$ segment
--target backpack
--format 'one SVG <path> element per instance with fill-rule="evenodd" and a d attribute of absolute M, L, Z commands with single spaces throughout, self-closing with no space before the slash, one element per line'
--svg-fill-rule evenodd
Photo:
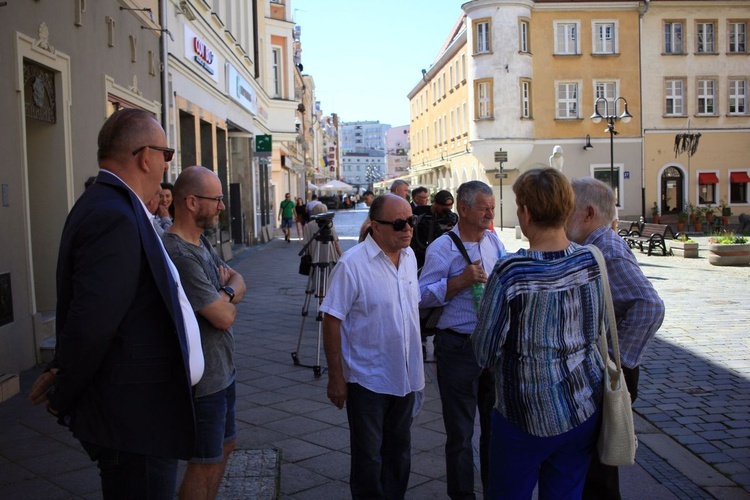
<path fill-rule="evenodd" d="M 418 272 L 420 272 L 425 260 L 426 250 L 430 243 L 449 230 L 456 225 L 458 221 L 458 216 L 454 213 L 450 211 L 448 215 L 441 217 L 436 217 L 430 212 L 419 214 L 414 229 L 412 239 L 410 245 L 416 256 Z"/>

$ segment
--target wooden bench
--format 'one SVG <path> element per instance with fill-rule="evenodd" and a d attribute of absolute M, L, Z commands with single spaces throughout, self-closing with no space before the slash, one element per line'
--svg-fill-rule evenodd
<path fill-rule="evenodd" d="M 663 255 L 667 255 L 668 251 L 671 253 L 667 248 L 665 242 L 667 238 L 674 240 L 675 236 L 669 225 L 661 224 L 645 223 L 640 230 L 633 230 L 631 234 L 623 237 L 628 243 L 631 248 L 638 247 L 642 253 L 644 250 L 644 244 L 647 244 L 647 250 L 649 256 L 654 249 L 661 248 Z"/>
<path fill-rule="evenodd" d="M 617 233 L 622 237 L 631 235 L 634 231 L 638 231 L 640 234 L 641 227 L 637 221 L 621 220 L 618 219 L 617 224 Z"/>

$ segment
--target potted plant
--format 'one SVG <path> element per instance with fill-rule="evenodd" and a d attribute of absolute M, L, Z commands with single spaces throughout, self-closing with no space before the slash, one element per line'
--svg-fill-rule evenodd
<path fill-rule="evenodd" d="M 750 264 L 750 246 L 747 237 L 728 232 L 726 233 L 712 236 L 709 240 L 708 245 L 708 259 L 710 264 L 718 266 L 740 266 Z"/>
<path fill-rule="evenodd" d="M 702 232 L 702 224 L 704 219 L 703 210 L 700 208 L 695 208 L 694 218 L 693 220 L 696 233 L 697 232 Z"/>
<path fill-rule="evenodd" d="M 731 215 L 731 209 L 723 198 L 722 200 L 721 198 L 719 206 L 721 213 L 723 225 L 724 228 L 727 228 L 729 223 L 729 218 Z"/>
<path fill-rule="evenodd" d="M 689 215 L 690 219 L 691 222 L 694 223 L 697 215 L 697 209 L 695 205 L 690 202 L 686 202 L 686 210 Z"/>
<path fill-rule="evenodd" d="M 698 258 L 699 244 L 684 234 L 681 234 L 674 240 L 670 242 L 670 248 L 674 256 L 681 256 L 684 258 Z"/>
<path fill-rule="evenodd" d="M 715 209 L 710 203 L 705 206 L 703 210 L 705 215 L 706 221 L 710 225 L 713 221 L 715 210 Z"/>
<path fill-rule="evenodd" d="M 654 201 L 651 209 L 651 213 L 653 218 L 653 223 L 658 224 L 660 223 L 660 219 L 658 203 Z"/>
<path fill-rule="evenodd" d="M 685 228 L 685 222 L 686 224 L 688 218 L 688 214 L 684 211 L 682 211 L 677 214 L 677 219 L 676 228 L 678 233 L 683 232 Z"/>

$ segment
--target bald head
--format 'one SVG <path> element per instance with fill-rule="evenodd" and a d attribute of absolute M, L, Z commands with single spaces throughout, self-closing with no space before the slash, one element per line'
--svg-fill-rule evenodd
<path fill-rule="evenodd" d="M 175 205 L 181 204 L 185 204 L 185 198 L 190 195 L 211 196 L 204 193 L 210 181 L 214 179 L 218 180 L 217 176 L 214 172 L 203 166 L 192 166 L 183 170 L 175 182 L 174 187 L 174 191 Z"/>

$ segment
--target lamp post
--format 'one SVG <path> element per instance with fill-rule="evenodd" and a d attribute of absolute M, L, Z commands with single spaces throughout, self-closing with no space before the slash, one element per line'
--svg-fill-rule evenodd
<path fill-rule="evenodd" d="M 367 166 L 365 174 L 366 180 L 368 184 L 368 190 L 372 190 L 374 181 L 379 180 L 379 171 L 376 167 L 372 166 Z"/>
<path fill-rule="evenodd" d="M 624 97 L 616 97 L 613 102 L 613 107 L 612 114 L 609 113 L 608 106 L 609 102 L 605 97 L 600 97 L 595 100 L 594 113 L 590 118 L 593 123 L 600 123 L 604 118 L 607 122 L 607 128 L 604 132 L 609 132 L 610 136 L 610 180 L 613 191 L 616 190 L 616 185 L 614 173 L 614 135 L 619 134 L 615 130 L 615 124 L 618 119 L 625 123 L 629 123 L 633 116 L 629 113 L 627 101 Z M 616 115 L 616 105 L 619 100 L 624 101 L 624 112 L 619 116 Z M 600 102 L 604 102 L 604 116 L 600 114 L 598 106 Z"/>

